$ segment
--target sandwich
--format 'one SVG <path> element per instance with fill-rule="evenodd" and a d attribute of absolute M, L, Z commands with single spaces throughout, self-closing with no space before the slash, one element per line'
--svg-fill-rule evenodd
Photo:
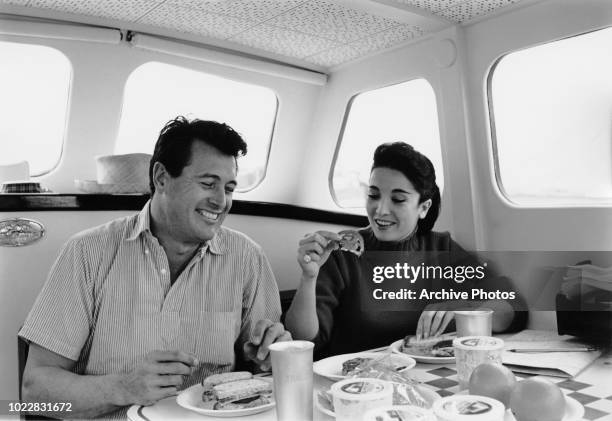
<path fill-rule="evenodd" d="M 402 352 L 424 356 L 445 357 L 454 357 L 454 349 L 452 344 L 453 340 L 456 336 L 455 332 L 448 333 L 433 337 L 417 340 L 415 336 L 407 336 L 404 340 L 402 347 Z"/>
<path fill-rule="evenodd" d="M 202 381 L 203 391 L 202 400 L 205 402 L 216 400 L 213 389 L 216 386 L 221 384 L 226 383 L 242 380 L 247 380 L 252 378 L 253 376 L 250 372 L 244 371 L 238 371 L 236 372 L 232 372 L 216 374 L 207 377 Z"/>
<path fill-rule="evenodd" d="M 202 384 L 203 388 L 202 399 L 204 406 L 217 410 L 232 410 L 249 408 L 270 403 L 272 391 L 272 385 L 269 381 L 253 378 L 252 374 L 248 372 L 231 372 L 212 375 L 203 380 Z"/>
<path fill-rule="evenodd" d="M 343 362 L 342 367 L 342 375 L 344 376 L 348 376 L 353 375 L 357 367 L 358 367 L 363 363 L 367 361 L 371 361 L 372 359 L 370 358 L 356 357 Z"/>
<path fill-rule="evenodd" d="M 364 240 L 362 236 L 359 232 L 352 230 L 345 230 L 338 233 L 341 238 L 339 241 L 340 250 L 349 252 L 359 256 L 364 252 Z"/>

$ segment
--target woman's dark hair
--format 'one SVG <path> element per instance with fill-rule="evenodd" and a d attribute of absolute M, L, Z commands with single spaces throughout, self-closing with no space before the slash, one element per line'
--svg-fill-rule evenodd
<path fill-rule="evenodd" d="M 192 145 L 194 141 L 201 141 L 215 148 L 224 154 L 236 158 L 247 154 L 247 145 L 241 136 L 229 126 L 223 123 L 195 119 L 191 121 L 181 115 L 166 124 L 160 132 L 150 163 L 149 176 L 151 195 L 156 191 L 153 182 L 153 167 L 156 162 L 161 162 L 172 177 L 180 176 L 185 166 L 190 165 Z"/>
<path fill-rule="evenodd" d="M 419 204 L 431 198 L 432 203 L 425 218 L 418 220 L 418 225 L 417 232 L 421 234 L 431 231 L 439 215 L 441 204 L 440 192 L 436 182 L 435 170 L 430 160 L 407 143 L 401 142 L 395 142 L 391 143 L 385 143 L 378 146 L 374 153 L 372 169 L 383 167 L 399 171 L 410 181 L 420 196 Z"/>

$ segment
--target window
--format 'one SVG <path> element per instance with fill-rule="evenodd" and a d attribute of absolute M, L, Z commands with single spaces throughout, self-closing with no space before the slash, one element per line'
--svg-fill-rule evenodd
<path fill-rule="evenodd" d="M 349 208 L 364 207 L 369 176 L 374 151 L 379 144 L 395 141 L 404 141 L 429 158 L 435 166 L 438 186 L 443 189 L 443 174 L 441 149 L 435 96 L 431 85 L 422 78 L 410 81 L 374 90 L 354 96 L 349 106 L 343 132 L 332 175 L 332 195 L 339 206 Z"/>
<path fill-rule="evenodd" d="M 10 164 L 22 161 L 29 161 L 30 175 L 37 176 L 42 175 L 52 170 L 58 163 L 61 156 L 66 124 L 71 76 L 71 66 L 69 60 L 57 50 L 44 46 L 6 42 L 0 41 L 0 107 L 0 165 Z"/>
<path fill-rule="evenodd" d="M 510 53 L 500 59 L 489 77 L 489 89 L 496 172 L 500 190 L 511 201 L 520 205 L 573 205 L 601 203 L 612 204 L 612 30 L 610 28 Z"/>
<path fill-rule="evenodd" d="M 238 191 L 245 191 L 253 188 L 264 178 L 278 102 L 275 95 L 270 89 L 237 82 L 181 67 L 155 62 L 140 65 L 129 77 L 125 89 L 123 108 L 115 153 L 119 154 L 139 152 L 152 153 L 161 128 L 170 120 L 179 115 L 206 120 L 213 120 L 226 123 L 243 136 L 248 146 L 248 154 L 239 160 Z"/>

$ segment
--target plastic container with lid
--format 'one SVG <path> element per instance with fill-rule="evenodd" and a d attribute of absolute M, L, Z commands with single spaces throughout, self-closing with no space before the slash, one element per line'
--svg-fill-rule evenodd
<path fill-rule="evenodd" d="M 475 367 L 483 363 L 488 362 L 497 363 L 501 364 L 501 358 L 504 347 L 504 341 L 498 338 L 487 336 L 469 336 L 465 337 L 460 337 L 453 340 L 453 346 L 455 352 L 457 375 L 461 390 L 467 388 L 470 376 Z"/>
<path fill-rule="evenodd" d="M 453 395 L 441 399 L 433 403 L 433 410 L 439 421 L 503 421 L 505 414 L 505 407 L 501 402 L 494 399 L 482 396 L 470 395 Z"/>
<path fill-rule="evenodd" d="M 334 410 L 337 421 L 349 421 L 360 420 L 368 410 L 384 406 L 388 406 L 392 405 L 393 387 L 392 383 L 376 379 L 362 378 L 351 378 L 332 384 L 331 391 L 333 398 Z"/>
<path fill-rule="evenodd" d="M 436 418 L 431 409 L 426 409 L 410 405 L 394 405 L 390 406 L 385 406 L 369 410 L 364 416 L 363 421 L 436 421 Z"/>

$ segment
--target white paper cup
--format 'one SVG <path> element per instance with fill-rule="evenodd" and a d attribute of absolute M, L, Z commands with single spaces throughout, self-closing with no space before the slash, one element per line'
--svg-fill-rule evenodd
<path fill-rule="evenodd" d="M 363 421 L 436 421 L 436 417 L 431 410 L 410 405 L 393 405 L 391 406 L 385 406 L 369 410 L 364 416 Z"/>
<path fill-rule="evenodd" d="M 306 341 L 286 341 L 271 344 L 269 348 L 271 356 L 277 417 L 277 421 L 313 421 L 313 353 L 314 343 Z"/>
<path fill-rule="evenodd" d="M 475 367 L 485 362 L 491 362 L 501 364 L 501 358 L 504 346 L 504 341 L 500 339 L 489 336 L 469 336 L 465 337 L 460 337 L 453 340 L 453 344 L 456 361 L 457 376 L 459 381 L 460 389 L 467 389 L 470 376 Z"/>
<path fill-rule="evenodd" d="M 457 334 L 457 337 L 472 336 L 492 336 L 492 322 L 493 310 L 489 309 L 479 309 L 481 310 L 459 311 L 454 311 Z"/>
<path fill-rule="evenodd" d="M 337 421 L 351 421 L 360 420 L 368 410 L 374 409 L 379 407 L 392 405 L 393 385 L 389 382 L 376 379 L 364 378 L 353 378 L 340 381 L 332 385 L 331 390 L 333 398 L 334 410 Z"/>
<path fill-rule="evenodd" d="M 439 421 L 503 421 L 505 414 L 505 408 L 502 403 L 494 399 L 482 396 L 468 395 L 454 395 L 446 397 L 434 402 L 432 409 Z"/>

